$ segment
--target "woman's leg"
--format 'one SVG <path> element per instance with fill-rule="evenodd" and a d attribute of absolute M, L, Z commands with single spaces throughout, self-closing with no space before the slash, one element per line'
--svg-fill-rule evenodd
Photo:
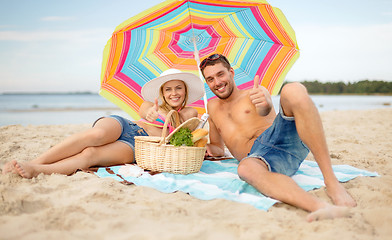
<path fill-rule="evenodd" d="M 102 118 L 96 122 L 93 128 L 87 130 L 73 135 L 67 138 L 62 142 L 54 146 L 45 152 L 37 158 L 31 161 L 31 163 L 40 164 L 50 164 L 70 157 L 80 153 L 88 147 L 97 146 L 101 146 L 110 143 L 114 142 L 118 139 L 122 132 L 122 128 L 118 121 L 114 119 L 110 118 Z"/>
<path fill-rule="evenodd" d="M 15 167 L 17 171 L 22 177 L 27 178 L 35 177 L 41 173 L 48 174 L 57 173 L 67 175 L 73 174 L 75 172 L 79 169 L 87 169 L 93 166 L 111 166 L 134 162 L 134 154 L 132 148 L 128 145 L 122 142 L 117 141 L 102 146 L 94 147 L 87 147 L 80 153 L 65 159 L 49 164 L 38 164 L 26 162 L 16 162 Z"/>
<path fill-rule="evenodd" d="M 6 174 L 11 172 L 16 173 L 17 173 L 16 169 L 15 168 L 16 160 L 11 160 L 13 161 L 10 161 L 4 164 L 2 168 L 2 174 Z"/>

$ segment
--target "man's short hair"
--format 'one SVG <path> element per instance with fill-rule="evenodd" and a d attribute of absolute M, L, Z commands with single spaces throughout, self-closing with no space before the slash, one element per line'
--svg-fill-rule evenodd
<path fill-rule="evenodd" d="M 224 55 L 220 54 L 213 54 L 203 60 L 200 64 L 199 66 L 201 71 L 203 74 L 204 77 L 204 72 L 202 71 L 206 68 L 205 67 L 217 64 L 218 63 L 222 63 L 224 67 L 230 70 L 231 66 L 230 63 Z"/>

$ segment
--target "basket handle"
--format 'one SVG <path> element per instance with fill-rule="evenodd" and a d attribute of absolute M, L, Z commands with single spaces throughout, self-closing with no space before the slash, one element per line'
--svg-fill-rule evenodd
<path fill-rule="evenodd" d="M 166 137 L 167 127 L 169 123 L 169 122 L 171 119 L 172 114 L 177 112 L 174 110 L 172 110 L 167 114 L 163 128 L 161 139 L 160 143 L 159 141 L 159 146 L 165 143 L 166 141 Z"/>

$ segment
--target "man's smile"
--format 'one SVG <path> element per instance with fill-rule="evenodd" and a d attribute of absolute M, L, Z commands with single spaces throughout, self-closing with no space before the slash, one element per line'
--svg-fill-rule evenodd
<path fill-rule="evenodd" d="M 220 93 L 223 93 L 225 91 L 226 87 L 226 85 L 222 85 L 222 86 L 216 88 L 216 91 Z"/>

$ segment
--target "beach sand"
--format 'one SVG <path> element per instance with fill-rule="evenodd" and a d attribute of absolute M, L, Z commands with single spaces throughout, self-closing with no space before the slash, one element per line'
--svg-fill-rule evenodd
<path fill-rule="evenodd" d="M 25 179 L 13 174 L 0 175 L 0 239 L 186 239 L 318 239 L 391 239 L 392 233 L 392 109 L 322 112 L 322 117 L 333 164 L 348 164 L 358 168 L 379 172 L 380 177 L 360 177 L 343 184 L 359 205 L 351 210 L 351 217 L 309 223 L 305 221 L 306 212 L 282 203 L 276 204 L 267 212 L 256 209 L 249 205 L 220 199 L 207 201 L 200 200 L 181 192 L 166 194 L 150 188 L 122 184 L 112 179 L 103 179 L 87 172 L 78 172 L 72 176 L 52 175 L 41 175 L 32 179 Z M 13 159 L 27 161 L 32 159 L 67 136 L 83 129 L 89 128 L 91 124 L 76 125 L 24 126 L 17 125 L 0 127 L 0 166 Z M 323 199 L 330 201 L 323 188 L 310 192 Z M 311 154 L 308 159 L 313 160 Z"/>

